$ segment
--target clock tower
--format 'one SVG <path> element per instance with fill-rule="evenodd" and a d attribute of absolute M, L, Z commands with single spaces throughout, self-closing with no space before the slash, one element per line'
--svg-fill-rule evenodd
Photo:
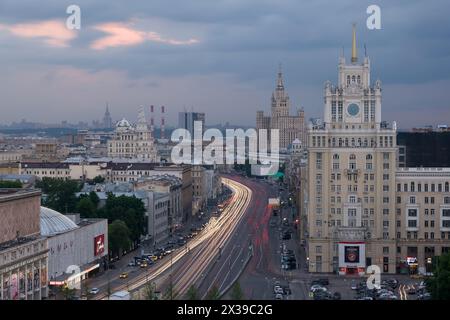
<path fill-rule="evenodd" d="M 337 86 L 326 81 L 324 91 L 324 123 L 308 126 L 308 199 L 307 203 L 308 227 L 309 272 L 335 272 L 341 274 L 363 274 L 369 265 L 378 265 L 383 272 L 395 273 L 395 179 L 396 157 L 396 127 L 395 122 L 390 126 L 381 120 L 381 81 L 371 84 L 369 59 L 366 54 L 361 63 L 358 58 L 355 27 L 353 25 L 351 58 L 348 64 L 344 56 L 339 57 Z"/>
<path fill-rule="evenodd" d="M 371 86 L 370 73 L 370 62 L 369 57 L 365 56 L 362 63 L 358 63 L 358 58 L 356 42 L 356 35 L 355 26 L 353 27 L 352 55 L 350 64 L 347 64 L 344 56 L 339 57 L 338 76 L 338 82 L 337 86 L 333 86 L 330 82 L 326 82 L 325 87 L 325 103 L 324 107 L 325 123 L 328 128 L 345 128 L 346 124 L 356 125 L 362 128 L 379 128 L 381 121 L 381 82 L 377 80 L 375 86 Z"/>

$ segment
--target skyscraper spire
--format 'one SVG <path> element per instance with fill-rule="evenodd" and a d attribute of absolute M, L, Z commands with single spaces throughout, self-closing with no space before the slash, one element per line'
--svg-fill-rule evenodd
<path fill-rule="evenodd" d="M 283 80 L 282 71 L 281 63 L 279 63 L 278 73 L 277 88 L 279 90 L 283 90 L 284 88 Z"/>
<path fill-rule="evenodd" d="M 352 54 L 351 61 L 352 63 L 356 63 L 358 59 L 357 53 L 356 38 L 356 25 L 354 22 L 353 27 L 352 44 Z"/>

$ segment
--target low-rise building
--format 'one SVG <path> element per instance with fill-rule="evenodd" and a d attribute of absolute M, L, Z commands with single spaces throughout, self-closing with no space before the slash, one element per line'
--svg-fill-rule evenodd
<path fill-rule="evenodd" d="M 92 272 L 98 271 L 103 265 L 108 253 L 108 224 L 107 219 L 80 219 L 80 214 L 64 215 L 54 210 L 44 207 L 40 207 L 40 229 L 41 235 L 48 238 L 48 245 L 49 251 L 48 266 L 49 284 L 55 286 L 63 285 L 67 283 L 71 277 L 78 277 L 74 281 L 85 279 Z"/>

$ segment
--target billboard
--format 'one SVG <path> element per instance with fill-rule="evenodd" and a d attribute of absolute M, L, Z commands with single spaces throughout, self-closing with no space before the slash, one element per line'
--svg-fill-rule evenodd
<path fill-rule="evenodd" d="M 103 254 L 105 250 L 104 235 L 105 234 L 100 234 L 102 235 L 99 235 L 94 238 L 94 256 L 97 256 Z"/>
<path fill-rule="evenodd" d="M 357 263 L 360 261 L 360 257 L 359 246 L 345 246 L 344 249 L 344 261 L 347 263 Z"/>
<path fill-rule="evenodd" d="M 339 262 L 339 268 L 362 268 L 366 267 L 365 262 L 366 264 L 365 258 L 366 260 L 365 253 L 365 242 L 338 242 Z"/>

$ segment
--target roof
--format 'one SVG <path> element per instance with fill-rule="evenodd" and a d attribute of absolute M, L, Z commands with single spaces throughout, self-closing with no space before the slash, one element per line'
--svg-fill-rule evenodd
<path fill-rule="evenodd" d="M 23 162 L 22 164 L 22 168 L 27 169 L 25 168 L 29 168 L 36 169 L 34 168 L 51 169 L 69 169 L 69 165 L 68 163 L 54 162 Z"/>
<path fill-rule="evenodd" d="M 41 235 L 46 236 L 51 236 L 63 233 L 79 228 L 75 223 L 75 222 L 70 219 L 64 215 L 56 211 L 49 208 L 43 207 L 41 205 L 40 214 L 40 221 Z"/>

